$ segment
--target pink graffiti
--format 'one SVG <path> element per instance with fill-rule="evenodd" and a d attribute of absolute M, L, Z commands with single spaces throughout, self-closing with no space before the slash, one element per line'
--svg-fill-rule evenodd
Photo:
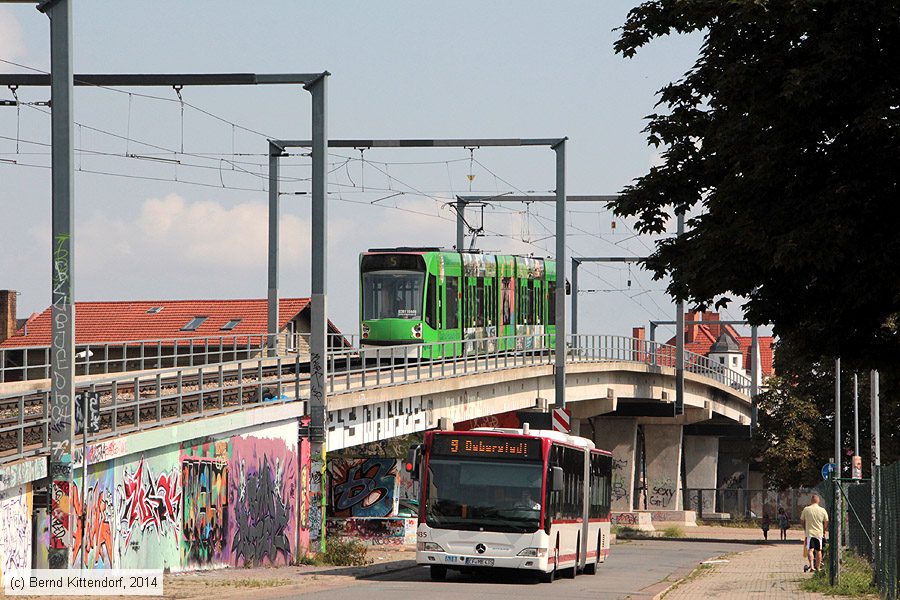
<path fill-rule="evenodd" d="M 145 467 L 143 457 L 133 475 L 125 474 L 123 496 L 120 505 L 120 521 L 126 525 L 125 542 L 127 547 L 135 524 L 139 524 L 142 530 L 155 527 L 158 535 L 166 524 L 177 527 L 182 495 L 178 479 L 178 471 L 174 470 L 170 473 L 163 472 L 154 480 L 149 467 Z"/>

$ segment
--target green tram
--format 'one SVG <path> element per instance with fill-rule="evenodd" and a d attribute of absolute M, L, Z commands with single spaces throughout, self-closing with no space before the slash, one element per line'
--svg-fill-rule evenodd
<path fill-rule="evenodd" d="M 520 256 L 483 254 L 479 252 L 460 252 L 435 248 L 401 248 L 373 249 L 360 255 L 360 333 L 362 345 L 375 346 L 426 344 L 419 356 L 426 358 L 488 352 L 537 348 L 552 346 L 555 338 L 556 261 Z M 440 346 L 427 346 L 435 342 L 448 342 Z"/>

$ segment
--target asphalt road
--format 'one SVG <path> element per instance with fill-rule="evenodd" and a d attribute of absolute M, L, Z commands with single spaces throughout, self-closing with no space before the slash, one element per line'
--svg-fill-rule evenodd
<path fill-rule="evenodd" d="M 743 551 L 753 548 L 744 544 L 643 540 L 613 545 L 608 561 L 599 567 L 597 575 L 580 575 L 575 579 L 560 579 L 551 584 L 538 583 L 535 579 L 516 574 L 464 575 L 450 571 L 445 582 L 432 582 L 427 567 L 411 568 L 360 581 L 349 587 L 305 594 L 301 597 L 319 600 L 358 598 L 362 600 L 395 600 L 407 598 L 434 600 L 457 600 L 461 598 L 514 600 L 558 598 L 611 599 L 652 597 L 657 591 L 641 593 L 645 588 L 663 580 L 679 569 L 696 567 L 701 561 L 727 553 Z"/>

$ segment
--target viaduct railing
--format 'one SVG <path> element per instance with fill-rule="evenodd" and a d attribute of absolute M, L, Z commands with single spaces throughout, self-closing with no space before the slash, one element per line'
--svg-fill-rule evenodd
<path fill-rule="evenodd" d="M 150 368 L 133 372 L 91 374 L 76 381 L 76 394 L 98 394 L 100 401 L 100 432 L 88 434 L 88 442 L 268 403 L 301 402 L 308 399 L 310 362 L 308 353 L 295 351 L 302 339 L 293 340 L 296 346 L 275 346 L 276 356 L 266 356 L 267 340 L 263 334 L 256 346 L 243 345 L 240 354 L 226 354 L 224 360 L 208 364 L 208 359 L 219 356 L 219 347 L 207 345 L 211 338 L 203 338 L 203 352 L 194 355 L 194 364 L 184 365 L 173 359 L 172 367 L 154 368 L 145 360 L 142 366 Z M 357 392 L 380 387 L 463 376 L 471 373 L 554 364 L 553 346 L 548 335 L 521 336 L 384 347 L 350 347 L 345 337 L 336 338 L 326 358 L 329 393 Z M 39 381 L 31 390 L 0 394 L 0 463 L 49 452 L 49 382 Z M 637 338 L 608 335 L 577 335 L 568 339 L 568 362 L 602 362 L 617 361 L 674 367 L 675 348 L 671 346 Z M 748 395 L 751 379 L 700 355 L 686 352 L 685 371 L 696 373 Z M 189 342 L 187 348 L 198 348 L 197 342 Z M 76 443 L 83 443 L 80 431 Z"/>

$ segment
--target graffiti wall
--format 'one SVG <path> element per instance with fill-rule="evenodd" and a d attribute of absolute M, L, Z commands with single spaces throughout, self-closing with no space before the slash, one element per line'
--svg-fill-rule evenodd
<path fill-rule="evenodd" d="M 332 511 L 329 516 L 344 518 L 353 517 L 389 517 L 396 516 L 399 498 L 398 491 L 398 460 L 393 458 L 334 458 L 329 461 L 330 499 L 329 504 Z"/>
<path fill-rule="evenodd" d="M 299 479 L 298 492 L 298 521 L 297 556 L 306 556 L 310 549 L 310 523 L 311 477 L 310 442 L 306 437 L 298 441 L 298 455 L 299 459 L 298 472 Z"/>
<path fill-rule="evenodd" d="M 119 563 L 118 568 L 167 568 L 178 571 L 181 564 L 180 552 L 182 497 L 181 472 L 179 458 L 180 448 L 176 445 L 166 447 L 156 452 L 128 457 L 116 462 L 122 465 L 116 469 L 116 489 L 115 493 Z"/>
<path fill-rule="evenodd" d="M 30 482 L 0 491 L 0 583 L 2 583 L 4 574 L 17 569 L 27 569 L 31 567 L 32 540 L 32 527 L 31 523 L 32 507 L 32 488 Z"/>
<path fill-rule="evenodd" d="M 116 554 L 116 537 L 114 533 L 116 525 L 115 482 L 115 465 L 113 460 L 88 468 L 87 488 L 83 489 L 84 483 L 79 476 L 75 481 L 72 502 L 75 522 L 74 527 L 72 566 L 90 568 L 113 568 Z"/>
<path fill-rule="evenodd" d="M 327 530 L 329 535 L 352 537 L 370 545 L 383 546 L 411 544 L 416 543 L 416 536 L 417 520 L 397 517 L 387 518 L 364 518 L 328 519 Z"/>
<path fill-rule="evenodd" d="M 181 555 L 182 566 L 199 568 L 228 564 L 227 548 L 228 544 L 228 477 L 229 443 L 228 439 L 194 444 L 183 444 L 181 458 L 181 478 L 183 490 Z"/>
<path fill-rule="evenodd" d="M 288 564 L 292 560 L 296 542 L 298 486 L 297 429 L 296 422 L 285 426 L 270 427 L 250 435 L 235 436 L 231 440 L 231 456 L 229 462 L 229 483 L 228 487 L 230 563 L 237 566 L 247 565 Z"/>

